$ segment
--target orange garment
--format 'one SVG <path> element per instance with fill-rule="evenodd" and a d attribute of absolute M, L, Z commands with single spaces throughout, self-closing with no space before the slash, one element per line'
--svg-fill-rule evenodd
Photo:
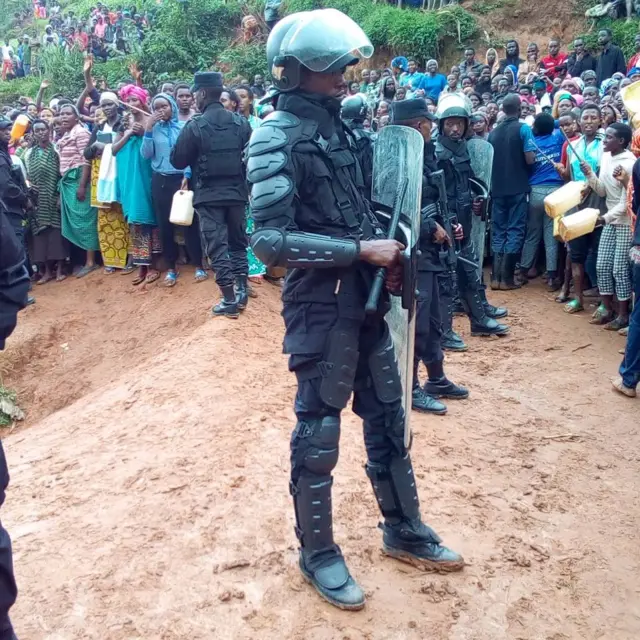
<path fill-rule="evenodd" d="M 633 133 L 632 138 L 630 149 L 633 154 L 637 157 L 640 157 L 640 128 L 636 128 Z"/>

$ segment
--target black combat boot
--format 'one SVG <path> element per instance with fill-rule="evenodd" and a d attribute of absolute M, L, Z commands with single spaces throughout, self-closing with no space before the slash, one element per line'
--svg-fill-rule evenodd
<path fill-rule="evenodd" d="M 213 316 L 224 316 L 229 318 L 236 319 L 239 317 L 239 311 L 235 292 L 234 285 L 229 285 L 221 288 L 223 296 L 221 301 L 213 307 L 212 312 Z"/>
<path fill-rule="evenodd" d="M 340 549 L 333 541 L 331 492 L 332 475 L 324 476 L 300 476 L 296 483 L 290 483 L 290 490 L 293 497 L 296 517 L 296 533 L 301 545 L 299 556 L 299 566 L 303 576 L 325 600 L 339 608 L 347 610 L 358 610 L 363 608 L 365 603 L 364 592 L 350 574 Z"/>
<path fill-rule="evenodd" d="M 468 350 L 468 346 L 457 332 L 455 332 L 452 328 L 442 334 L 441 343 L 441 347 L 443 350 L 464 352 Z"/>
<path fill-rule="evenodd" d="M 470 320 L 472 336 L 481 336 L 506 335 L 510 330 L 509 326 L 498 323 L 495 319 L 489 317 L 486 313 L 483 306 L 479 291 L 467 291 L 463 298 L 463 302 Z"/>
<path fill-rule="evenodd" d="M 496 319 L 502 318 L 508 316 L 508 309 L 501 307 L 496 307 L 490 304 L 487 299 L 486 294 L 486 288 L 483 284 L 479 290 L 479 294 L 482 302 L 483 308 L 487 316 L 491 318 Z"/>
<path fill-rule="evenodd" d="M 431 413 L 435 415 L 445 415 L 447 410 L 446 406 L 431 396 L 425 393 L 423 389 L 420 387 L 418 375 L 419 359 L 414 357 L 413 381 L 412 400 L 412 409 L 420 412 Z"/>
<path fill-rule="evenodd" d="M 247 306 L 249 295 L 248 280 L 247 276 L 237 276 L 235 285 L 236 301 L 238 309 L 241 311 L 245 310 Z"/>
<path fill-rule="evenodd" d="M 469 391 L 463 386 L 457 385 L 448 379 L 444 372 L 443 361 L 436 361 L 426 364 L 429 378 L 423 388 L 424 393 L 435 398 L 458 399 L 466 399 L 469 395 Z"/>
<path fill-rule="evenodd" d="M 491 275 L 491 280 L 490 285 L 492 290 L 500 290 L 500 286 L 502 277 L 503 268 L 504 254 L 502 253 L 494 253 L 493 258 L 493 267 Z"/>
<path fill-rule="evenodd" d="M 515 271 L 518 260 L 518 254 L 505 254 L 502 265 L 502 275 L 500 285 L 500 290 L 513 290 L 521 288 L 521 284 L 515 281 Z"/>
<path fill-rule="evenodd" d="M 397 455 L 392 458 L 389 466 L 368 462 L 366 466 L 366 472 L 371 481 L 378 504 L 385 521 L 379 525 L 383 532 L 383 552 L 392 557 L 420 568 L 444 572 L 461 570 L 465 564 L 462 556 L 442 545 L 439 536 L 421 520 L 417 491 L 410 457 L 408 453 L 403 456 Z"/>

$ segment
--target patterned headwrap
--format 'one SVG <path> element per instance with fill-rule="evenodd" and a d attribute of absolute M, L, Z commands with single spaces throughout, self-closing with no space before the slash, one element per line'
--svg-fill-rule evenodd
<path fill-rule="evenodd" d="M 400 68 L 402 71 L 407 72 L 408 70 L 408 61 L 406 57 L 402 56 L 396 56 L 391 62 L 391 66 L 396 68 Z"/>
<path fill-rule="evenodd" d="M 122 100 L 126 102 L 129 97 L 133 96 L 137 98 L 142 102 L 144 106 L 148 106 L 149 100 L 149 94 L 147 90 L 136 85 L 130 84 L 123 87 L 120 91 L 120 96 Z"/>

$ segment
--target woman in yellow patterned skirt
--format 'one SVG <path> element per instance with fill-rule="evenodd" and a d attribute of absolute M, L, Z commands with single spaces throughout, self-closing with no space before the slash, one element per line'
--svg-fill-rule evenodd
<path fill-rule="evenodd" d="M 91 205 L 98 209 L 98 233 L 100 249 L 105 267 L 105 273 L 114 273 L 118 268 L 130 273 L 133 269 L 128 267 L 127 259 L 129 244 L 129 227 L 124 218 L 121 205 L 117 201 L 115 163 L 111 150 L 113 139 L 122 126 L 118 110 L 117 96 L 109 92 L 104 92 L 100 98 L 99 124 L 94 130 L 84 156 L 91 165 Z"/>

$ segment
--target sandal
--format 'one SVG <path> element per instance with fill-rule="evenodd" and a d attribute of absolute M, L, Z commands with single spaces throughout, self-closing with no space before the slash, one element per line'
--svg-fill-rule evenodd
<path fill-rule="evenodd" d="M 167 272 L 164 281 L 164 286 L 168 288 L 174 287 L 176 285 L 178 274 L 175 270 L 171 270 Z"/>
<path fill-rule="evenodd" d="M 114 267 L 108 267 L 108 266 L 104 268 L 104 272 L 107 276 L 116 272 L 116 268 Z"/>
<path fill-rule="evenodd" d="M 627 327 L 628 327 L 629 321 L 628 317 L 617 316 L 617 317 L 604 325 L 603 329 L 610 331 L 619 331 Z"/>
<path fill-rule="evenodd" d="M 138 272 L 135 278 L 132 280 L 132 284 L 135 286 L 139 285 L 144 282 L 147 276 L 147 271 L 146 267 L 144 268 L 139 268 Z"/>
<path fill-rule="evenodd" d="M 574 314 L 580 312 L 584 310 L 584 308 L 578 299 L 574 298 L 564 306 L 564 311 L 569 314 Z"/>
<path fill-rule="evenodd" d="M 156 281 L 160 278 L 160 272 L 154 269 L 150 270 L 149 270 L 145 278 L 145 282 L 146 284 L 150 284 Z"/>
<path fill-rule="evenodd" d="M 609 311 L 601 303 L 594 313 L 589 321 L 590 324 L 597 325 L 604 325 L 611 322 L 614 318 L 613 311 Z"/>
<path fill-rule="evenodd" d="M 94 264 L 95 265 L 86 265 L 79 270 L 76 274 L 76 278 L 82 278 L 86 276 L 97 269 L 99 267 L 98 266 Z"/>
<path fill-rule="evenodd" d="M 208 279 L 208 275 L 206 271 L 205 270 L 201 268 L 197 268 L 195 271 L 194 278 L 196 283 L 202 282 L 207 280 Z"/>

